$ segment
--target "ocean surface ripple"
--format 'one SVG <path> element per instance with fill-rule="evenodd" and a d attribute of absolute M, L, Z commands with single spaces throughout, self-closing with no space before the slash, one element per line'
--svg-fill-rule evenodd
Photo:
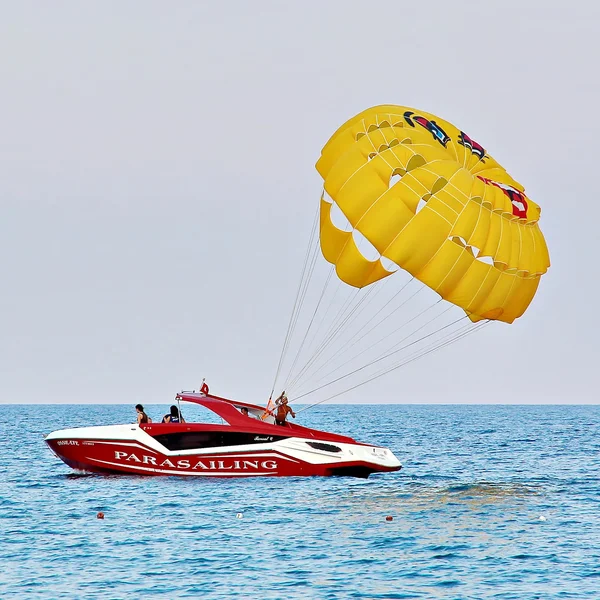
<path fill-rule="evenodd" d="M 297 415 L 301 424 L 349 435 L 359 440 L 392 448 L 405 467 L 398 473 L 373 475 L 370 479 L 328 478 L 226 479 L 84 475 L 72 471 L 49 452 L 42 435 L 64 427 L 134 422 L 134 406 L 5 405 L 0 423 L 0 598 L 137 598 L 386 599 L 430 598 L 519 600 L 565 598 L 600 598 L 600 406 L 499 406 L 349 405 L 321 406 Z M 151 417 L 159 418 L 167 407 L 148 406 Z M 105 512 L 105 520 L 95 518 L 98 511 Z"/>

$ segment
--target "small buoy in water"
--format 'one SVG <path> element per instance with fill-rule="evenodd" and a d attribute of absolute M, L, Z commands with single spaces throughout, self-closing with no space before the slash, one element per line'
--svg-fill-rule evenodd
<path fill-rule="evenodd" d="M 240 519 L 243 518 L 243 514 L 241 513 L 237 513 L 236 516 L 236 518 Z"/>
<path fill-rule="evenodd" d="M 393 517 L 391 516 L 386 516 L 386 521 L 392 521 L 393 519 Z"/>
<path fill-rule="evenodd" d="M 542 514 L 539 518 L 540 521 L 545 521 L 548 519 L 544 516 Z"/>
<path fill-rule="evenodd" d="M 104 519 L 104 513 L 102 512 L 98 512 L 97 514 L 97 518 L 100 519 Z"/>

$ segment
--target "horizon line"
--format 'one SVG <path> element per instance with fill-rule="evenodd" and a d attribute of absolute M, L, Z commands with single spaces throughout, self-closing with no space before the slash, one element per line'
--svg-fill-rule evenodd
<path fill-rule="evenodd" d="M 554 402 L 495 402 L 479 403 L 457 402 L 359 402 L 344 403 L 337 402 L 338 403 L 321 404 L 318 406 L 600 406 L 600 402 L 584 402 L 576 403 Z M 121 406 L 135 405 L 129 402 L 88 402 L 84 403 L 64 402 L 15 402 L 7 403 L 0 401 L 0 405 L 7 406 Z M 172 400 L 162 402 L 143 402 L 144 405 L 151 406 L 160 406 L 172 403 Z M 296 405 L 304 406 L 310 403 L 290 402 Z"/>

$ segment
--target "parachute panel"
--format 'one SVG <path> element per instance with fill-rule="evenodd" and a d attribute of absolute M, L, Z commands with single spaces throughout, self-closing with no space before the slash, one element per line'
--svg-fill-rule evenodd
<path fill-rule="evenodd" d="M 469 245 L 476 248 L 481 252 L 483 249 L 486 243 L 490 228 L 492 212 L 481 203 L 471 202 L 470 205 L 475 207 L 478 211 L 478 215 L 474 230 L 467 240 Z"/>
<path fill-rule="evenodd" d="M 516 276 L 516 284 L 513 289 L 504 306 L 504 317 L 507 322 L 511 322 L 522 315 L 528 307 L 532 300 L 537 290 L 541 278 L 537 276 L 526 278 Z"/>
<path fill-rule="evenodd" d="M 501 272 L 499 277 L 490 292 L 477 309 L 476 313 L 484 318 L 501 320 L 506 322 L 506 316 L 504 313 L 504 307 L 506 302 L 516 283 L 517 279 L 515 275 L 508 274 Z"/>
<path fill-rule="evenodd" d="M 458 284 L 464 276 L 474 260 L 473 255 L 463 246 L 457 241 L 453 239 L 447 239 L 442 245 L 439 250 L 423 269 L 419 272 L 418 277 L 421 281 L 430 287 L 443 297 L 447 297 Z"/>
<path fill-rule="evenodd" d="M 461 238 L 468 242 L 471 239 L 478 224 L 482 210 L 482 205 L 474 202 L 468 202 L 465 206 L 452 230 L 452 234 Z"/>
<path fill-rule="evenodd" d="M 463 308 L 469 315 L 473 314 L 480 316 L 479 308 L 494 287 L 501 273 L 491 265 L 478 260 L 474 260 L 471 264 L 468 270 L 451 292 L 447 295 L 446 299 L 454 304 Z"/>
<path fill-rule="evenodd" d="M 437 212 L 430 208 L 428 202 L 419 213 L 400 231 L 395 239 L 386 250 L 383 255 L 399 266 L 418 278 L 418 273 L 434 255 L 450 234 L 452 224 Z"/>
<path fill-rule="evenodd" d="M 481 250 L 481 256 L 492 258 L 494 262 L 497 262 L 496 257 L 500 242 L 502 230 L 502 217 L 497 213 L 491 212 L 490 217 L 490 225 L 487 238 L 484 242 L 484 245 Z"/>
<path fill-rule="evenodd" d="M 510 264 L 510 259 L 512 247 L 512 236 L 513 232 L 511 226 L 511 222 L 499 215 L 495 215 L 498 217 L 495 221 L 499 224 L 500 232 L 497 250 L 492 256 L 494 262 L 502 265 L 501 270 L 508 268 Z"/>
<path fill-rule="evenodd" d="M 416 193 L 406 186 L 401 180 L 379 197 L 365 213 L 355 227 L 370 241 L 381 254 L 385 251 L 397 235 L 414 216 L 414 212 L 406 205 L 414 203 L 415 207 L 420 199 Z"/>

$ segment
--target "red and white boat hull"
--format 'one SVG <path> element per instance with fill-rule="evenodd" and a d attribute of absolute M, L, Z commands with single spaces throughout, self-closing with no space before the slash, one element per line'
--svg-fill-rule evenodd
<path fill-rule="evenodd" d="M 249 433 L 252 443 L 228 446 L 186 449 L 169 449 L 157 440 L 155 430 L 167 425 L 159 425 L 140 427 L 136 425 L 114 425 L 60 430 L 47 435 L 46 441 L 55 454 L 72 468 L 85 471 L 105 473 L 125 473 L 143 475 L 172 475 L 222 477 L 347 475 L 365 477 L 374 472 L 396 471 L 401 468 L 400 463 L 390 450 L 374 446 L 315 438 L 291 437 Z M 154 430 L 152 436 L 144 429 Z"/>

